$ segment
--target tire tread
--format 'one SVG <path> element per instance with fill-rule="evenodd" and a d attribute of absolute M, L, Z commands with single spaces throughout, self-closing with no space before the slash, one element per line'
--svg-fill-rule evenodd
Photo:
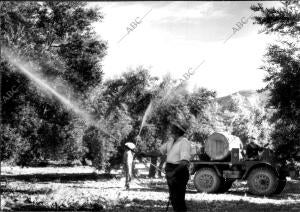
<path fill-rule="evenodd" d="M 275 192 L 278 186 L 279 180 L 279 179 L 276 174 L 272 169 L 264 167 L 261 167 L 253 169 L 248 177 L 248 184 L 250 193 L 254 194 L 255 195 L 265 196 L 269 196 L 273 194 L 275 194 Z M 266 171 L 270 173 L 273 178 L 274 182 L 274 185 L 268 190 L 264 193 L 257 191 L 251 183 L 252 179 L 257 172 L 263 172 L 261 171 Z"/>
<path fill-rule="evenodd" d="M 215 184 L 213 189 L 210 191 L 209 191 L 206 193 L 217 193 L 220 189 L 221 185 L 221 181 L 220 177 L 219 177 L 214 169 L 209 167 L 203 167 L 205 168 L 200 168 L 200 169 L 196 171 L 194 178 L 194 184 L 196 188 L 199 192 L 206 192 L 200 189 L 197 185 L 197 175 L 202 171 L 208 171 L 214 174 L 213 175 L 213 176 L 216 181 L 216 184 Z"/>

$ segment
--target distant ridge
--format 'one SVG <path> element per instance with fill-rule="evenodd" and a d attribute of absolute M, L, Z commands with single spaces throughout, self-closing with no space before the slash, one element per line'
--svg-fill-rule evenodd
<path fill-rule="evenodd" d="M 242 90 L 226 96 L 220 97 L 215 99 L 215 101 L 219 106 L 221 108 L 225 109 L 229 109 L 232 105 L 233 104 L 237 104 L 239 108 L 244 108 L 250 110 L 248 109 L 258 108 L 263 109 L 267 103 L 268 99 L 269 99 L 269 95 L 267 91 L 262 92 L 258 92 L 254 90 Z"/>

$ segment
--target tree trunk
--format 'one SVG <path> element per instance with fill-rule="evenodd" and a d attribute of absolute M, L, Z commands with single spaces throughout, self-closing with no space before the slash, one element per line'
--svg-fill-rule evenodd
<path fill-rule="evenodd" d="M 163 168 L 163 166 L 166 160 L 166 155 L 164 155 L 160 157 L 160 161 L 159 166 L 158 166 L 160 170 L 158 170 L 158 177 L 162 177 L 162 171 L 161 171 Z"/>
<path fill-rule="evenodd" d="M 156 171 L 156 167 L 155 168 L 152 164 L 156 165 L 155 166 L 157 165 L 157 161 L 158 157 L 151 157 L 151 163 L 150 165 L 148 177 L 153 178 L 155 177 Z"/>

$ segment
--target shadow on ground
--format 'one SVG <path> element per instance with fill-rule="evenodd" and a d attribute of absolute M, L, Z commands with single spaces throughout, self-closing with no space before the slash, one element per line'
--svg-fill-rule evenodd
<path fill-rule="evenodd" d="M 0 177 L 0 181 L 8 181 L 15 180 L 33 182 L 47 182 L 52 181 L 50 182 L 56 181 L 65 182 L 74 181 L 95 180 L 110 180 L 114 178 L 120 178 L 120 176 L 105 173 L 101 174 L 93 173 L 56 173 L 54 174 L 33 174 L 13 175 L 1 175 Z"/>
<path fill-rule="evenodd" d="M 300 181 L 295 181 L 295 180 L 293 181 L 288 181 L 283 191 L 279 194 L 268 197 L 266 198 L 275 200 L 278 199 L 287 199 L 291 198 L 295 199 L 295 197 L 300 198 Z M 241 196 L 245 196 L 243 195 L 247 194 L 247 196 L 255 197 L 259 197 L 260 196 L 253 195 L 248 192 L 248 188 L 246 184 L 241 185 L 242 184 L 236 185 L 235 185 L 226 193 Z"/>
<path fill-rule="evenodd" d="M 217 200 L 209 202 L 201 201 L 196 201 L 192 200 L 194 201 L 187 201 L 187 206 L 189 207 L 189 211 L 223 211 L 221 212 L 228 211 L 247 211 L 251 212 L 256 211 L 254 212 L 263 211 L 280 211 L 284 212 L 289 211 L 300 211 L 300 204 L 284 204 L 278 205 L 280 204 L 262 203 L 254 203 L 242 200 L 236 201 Z"/>
<path fill-rule="evenodd" d="M 48 194 L 52 192 L 52 190 L 50 189 L 46 189 L 32 190 L 18 189 L 2 188 L 0 189 L 0 193 L 2 196 L 2 193 L 8 193 L 6 194 L 13 193 L 20 193 L 29 195 L 44 194 Z"/>
<path fill-rule="evenodd" d="M 55 205 L 49 207 L 42 205 L 34 205 L 30 204 L 26 205 L 22 204 L 23 205 L 17 205 L 11 208 L 11 210 L 16 211 L 105 211 L 103 206 L 99 204 L 86 204 L 79 206 L 76 207 L 76 206 L 67 207 Z M 3 211 L 5 211 L 4 209 Z"/>
<path fill-rule="evenodd" d="M 145 211 L 154 212 L 166 211 L 167 201 L 142 200 L 138 199 L 134 199 L 128 203 L 123 205 L 119 205 L 106 209 L 102 205 L 96 204 L 87 205 L 83 205 L 79 207 L 68 207 L 56 206 L 48 207 L 36 205 L 28 205 L 16 206 L 10 209 L 17 211 L 112 211 L 132 211 L 132 212 L 136 211 L 145 212 Z M 220 201 L 211 201 L 211 202 L 191 200 L 187 202 L 188 211 L 194 212 L 199 211 L 203 212 L 204 211 L 219 211 L 221 212 L 228 211 L 232 212 L 237 211 L 257 211 L 255 212 L 264 211 L 270 211 L 271 207 L 273 211 L 280 211 L 284 212 L 289 211 L 300 211 L 300 204 L 288 204 L 276 205 L 268 203 L 266 204 L 262 203 L 260 204 L 252 203 L 245 201 L 241 200 L 237 201 L 228 201 L 224 200 Z M 171 204 L 169 207 L 169 211 L 172 211 Z"/>

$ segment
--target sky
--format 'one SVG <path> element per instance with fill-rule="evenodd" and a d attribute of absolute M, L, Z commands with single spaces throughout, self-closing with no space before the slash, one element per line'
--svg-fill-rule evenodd
<path fill-rule="evenodd" d="M 272 42 L 274 38 L 259 32 L 263 27 L 254 24 L 250 17 L 254 14 L 250 6 L 259 2 L 244 1 L 240 2 L 207 1 L 187 2 L 159 1 L 155 2 L 89 2 L 90 7 L 99 7 L 104 17 L 102 21 L 94 24 L 95 30 L 100 39 L 105 40 L 108 46 L 107 53 L 103 61 L 104 79 L 111 79 L 119 76 L 130 69 L 134 69 L 139 66 L 149 69 L 152 76 L 157 76 L 161 78 L 169 73 L 175 79 L 184 79 L 183 75 L 190 71 L 191 74 L 187 81 L 189 91 L 202 87 L 217 91 L 218 98 L 242 90 L 255 90 L 264 87 L 263 79 L 266 73 L 259 68 L 263 63 L 263 56 L 266 52 L 267 46 Z M 278 6 L 280 2 L 261 2 L 265 7 Z M 137 23 L 135 27 L 129 26 L 133 22 Z"/>

